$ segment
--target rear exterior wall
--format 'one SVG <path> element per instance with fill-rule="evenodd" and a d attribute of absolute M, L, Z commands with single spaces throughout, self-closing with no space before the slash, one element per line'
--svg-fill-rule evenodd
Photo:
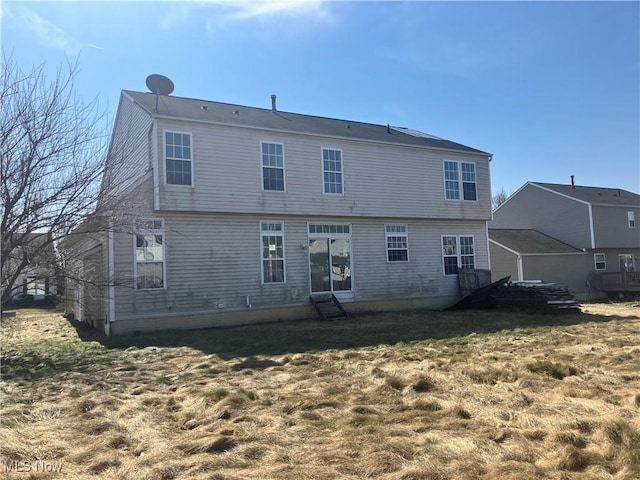
<path fill-rule="evenodd" d="M 166 269 L 165 288 L 151 289 L 136 289 L 134 275 L 134 235 L 123 233 L 114 235 L 115 272 L 118 279 L 115 295 L 115 319 L 111 331 L 115 333 L 138 329 L 187 328 L 225 324 L 233 316 L 235 322 L 250 321 L 286 318 L 285 310 L 292 307 L 291 314 L 305 316 L 314 315 L 309 307 L 310 281 L 308 223 L 349 223 L 351 232 L 352 296 L 348 299 L 356 309 L 368 304 L 373 309 L 384 308 L 385 302 L 394 308 L 411 307 L 420 305 L 443 306 L 456 300 L 459 296 L 458 277 L 443 274 L 442 235 L 473 235 L 476 268 L 489 269 L 485 222 L 410 219 L 404 222 L 388 218 L 365 219 L 283 216 L 237 215 L 157 212 L 156 217 L 164 220 L 165 265 Z M 283 222 L 286 283 L 268 284 L 262 283 L 260 221 Z M 407 224 L 409 262 L 387 262 L 385 224 Z"/>
<path fill-rule="evenodd" d="M 348 217 L 387 217 L 489 220 L 491 216 L 491 199 L 488 156 L 432 150 L 424 148 L 291 133 L 162 119 L 158 121 L 157 153 L 159 210 L 272 215 L 321 215 Z M 167 130 L 190 134 L 193 147 L 193 186 L 166 185 L 163 135 Z M 444 190 L 444 160 L 474 163 L 476 171 L 477 201 L 446 200 Z M 262 185 L 261 142 L 281 143 L 284 150 L 285 191 L 264 191 Z M 344 188 L 342 194 L 323 194 L 322 148 L 338 149 L 342 152 Z"/>

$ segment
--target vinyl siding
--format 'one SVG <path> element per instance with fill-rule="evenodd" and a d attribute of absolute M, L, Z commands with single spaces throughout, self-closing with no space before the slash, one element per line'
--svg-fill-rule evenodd
<path fill-rule="evenodd" d="M 593 261 L 593 255 L 581 254 L 569 254 L 565 255 L 539 255 L 523 256 L 523 271 L 525 280 L 541 280 L 547 283 L 556 283 L 567 287 L 574 295 L 580 299 L 586 299 L 588 295 L 587 290 L 587 279 L 590 273 L 594 270 Z"/>
<path fill-rule="evenodd" d="M 244 128 L 206 125 L 190 122 L 162 120 L 159 124 L 157 144 L 160 185 L 160 209 L 173 211 L 216 212 L 269 215 L 274 214 L 355 217 L 386 217 L 489 220 L 490 216 L 489 160 L 486 156 L 466 154 L 445 153 L 429 149 L 296 134 L 270 132 Z M 194 186 L 166 185 L 163 134 L 166 130 L 192 133 L 194 172 Z M 444 199 L 443 159 L 476 163 L 478 201 L 448 201 Z M 284 143 L 286 192 L 262 191 L 260 141 Z M 321 151 L 322 147 L 342 149 L 344 185 L 344 195 L 323 195 Z"/>
<path fill-rule="evenodd" d="M 517 260 L 518 256 L 515 254 L 492 242 L 490 242 L 491 268 L 491 279 L 495 282 L 509 275 L 511 281 L 515 281 L 520 280 L 518 272 Z"/>
<path fill-rule="evenodd" d="M 593 206 L 595 241 L 596 248 L 640 248 L 640 208 L 604 206 Z M 628 228 L 627 212 L 631 211 L 635 212 L 636 228 Z"/>
<path fill-rule="evenodd" d="M 490 223 L 490 228 L 534 229 L 579 249 L 591 247 L 591 240 L 588 205 L 573 200 L 528 184 L 502 204 L 493 214 L 493 219 Z"/>
<path fill-rule="evenodd" d="M 252 310 L 277 309 L 284 307 L 308 307 L 310 290 L 308 244 L 308 222 L 329 221 L 325 218 L 280 216 L 230 215 L 167 212 L 155 215 L 165 221 L 166 289 L 137 290 L 133 288 L 134 251 L 132 234 L 116 234 L 114 245 L 117 275 L 125 283 L 116 288 L 116 323 L 155 317 L 170 317 L 207 315 L 220 315 L 221 319 L 231 312 L 248 312 L 247 320 L 256 316 L 246 305 L 248 295 Z M 441 306 L 454 301 L 459 295 L 457 276 L 443 276 L 441 235 L 474 235 L 476 268 L 489 269 L 485 223 L 481 221 L 469 222 L 413 219 L 407 222 L 409 233 L 409 262 L 386 262 L 385 223 L 397 223 L 396 218 L 358 219 L 344 217 L 333 217 L 331 223 L 351 223 L 353 302 L 366 302 L 429 299 Z M 261 284 L 260 221 L 284 222 L 286 284 Z"/>
<path fill-rule="evenodd" d="M 145 110 L 125 96 L 121 96 L 117 117 L 108 153 L 107 170 L 105 177 L 104 188 L 108 191 L 109 195 L 116 196 L 131 189 L 139 178 L 152 169 L 152 136 L 151 129 L 153 122 L 151 118 Z"/>

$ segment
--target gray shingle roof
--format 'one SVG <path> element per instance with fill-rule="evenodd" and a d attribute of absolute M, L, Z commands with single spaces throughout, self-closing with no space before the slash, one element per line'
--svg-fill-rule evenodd
<path fill-rule="evenodd" d="M 591 204 L 640 207 L 640 195 L 621 189 L 581 186 L 573 187 L 570 185 L 535 182 L 531 183 L 568 196 Z"/>
<path fill-rule="evenodd" d="M 558 240 L 532 229 L 489 229 L 489 238 L 494 241 L 520 254 L 547 254 L 580 253 L 582 251 Z"/>
<path fill-rule="evenodd" d="M 489 156 L 489 153 L 451 141 L 429 135 L 421 136 L 407 132 L 416 130 L 397 128 L 389 128 L 385 125 L 381 125 L 300 114 L 217 102 L 173 96 L 158 96 L 158 111 L 154 113 L 156 106 L 156 94 L 124 90 L 123 93 L 130 96 L 151 114 L 200 121 L 301 133 L 308 133 L 353 139 L 395 143 L 464 152 Z"/>

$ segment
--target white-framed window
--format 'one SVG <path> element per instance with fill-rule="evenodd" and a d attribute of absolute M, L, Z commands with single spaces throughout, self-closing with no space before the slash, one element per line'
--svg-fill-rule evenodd
<path fill-rule="evenodd" d="M 407 225 L 385 225 L 385 231 L 387 255 L 387 262 L 408 262 L 408 238 Z"/>
<path fill-rule="evenodd" d="M 285 274 L 285 262 L 284 239 L 283 223 L 279 222 L 260 222 L 261 236 L 262 283 L 285 283 L 286 279 Z"/>
<path fill-rule="evenodd" d="M 475 268 L 475 260 L 474 237 L 461 235 L 443 235 L 442 240 L 443 269 L 444 275 L 457 275 L 460 268 L 469 269 Z"/>
<path fill-rule="evenodd" d="M 281 143 L 261 142 L 261 151 L 263 190 L 276 191 L 285 191 L 284 149 L 284 145 Z"/>
<path fill-rule="evenodd" d="M 628 227 L 631 228 L 635 228 L 636 225 L 635 220 L 635 212 L 633 211 L 629 211 L 627 212 L 628 222 Z"/>
<path fill-rule="evenodd" d="M 461 200 L 473 201 L 477 200 L 477 189 L 475 163 L 444 160 L 444 176 L 445 198 L 449 200 Z"/>
<path fill-rule="evenodd" d="M 172 185 L 185 185 L 189 186 L 193 185 L 193 171 L 191 134 L 187 133 L 170 131 L 164 131 L 164 140 L 166 175 L 166 183 Z"/>
<path fill-rule="evenodd" d="M 136 221 L 136 232 L 134 236 L 134 249 L 135 261 L 134 266 L 135 288 L 140 289 L 154 289 L 165 288 L 165 253 L 164 230 L 163 220 L 159 219 L 145 219 Z"/>
<path fill-rule="evenodd" d="M 594 257 L 595 270 L 606 270 L 606 257 L 604 253 L 596 253 L 595 252 Z"/>
<path fill-rule="evenodd" d="M 326 194 L 343 194 L 343 170 L 342 151 L 338 149 L 322 148 L 323 178 L 323 192 Z"/>

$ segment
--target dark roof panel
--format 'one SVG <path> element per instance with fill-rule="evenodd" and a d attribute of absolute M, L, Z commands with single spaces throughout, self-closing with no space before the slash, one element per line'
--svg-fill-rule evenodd
<path fill-rule="evenodd" d="M 565 243 L 532 229 L 489 229 L 489 238 L 494 241 L 520 254 L 552 254 L 575 253 L 580 253 L 582 251 Z"/>
<path fill-rule="evenodd" d="M 640 207 L 640 195 L 621 189 L 584 186 L 577 186 L 573 187 L 570 185 L 535 182 L 530 183 L 540 186 L 561 194 L 595 205 L 633 206 Z"/>
<path fill-rule="evenodd" d="M 429 135 L 420 136 L 413 133 L 405 133 L 402 128 L 389 128 L 385 125 L 381 125 L 285 112 L 253 107 L 172 96 L 160 96 L 156 98 L 155 94 L 124 90 L 125 94 L 130 96 L 153 115 L 167 116 L 198 121 L 221 123 L 240 126 L 342 137 L 350 139 L 386 142 L 450 150 L 489 156 L 489 153 L 451 141 Z"/>

